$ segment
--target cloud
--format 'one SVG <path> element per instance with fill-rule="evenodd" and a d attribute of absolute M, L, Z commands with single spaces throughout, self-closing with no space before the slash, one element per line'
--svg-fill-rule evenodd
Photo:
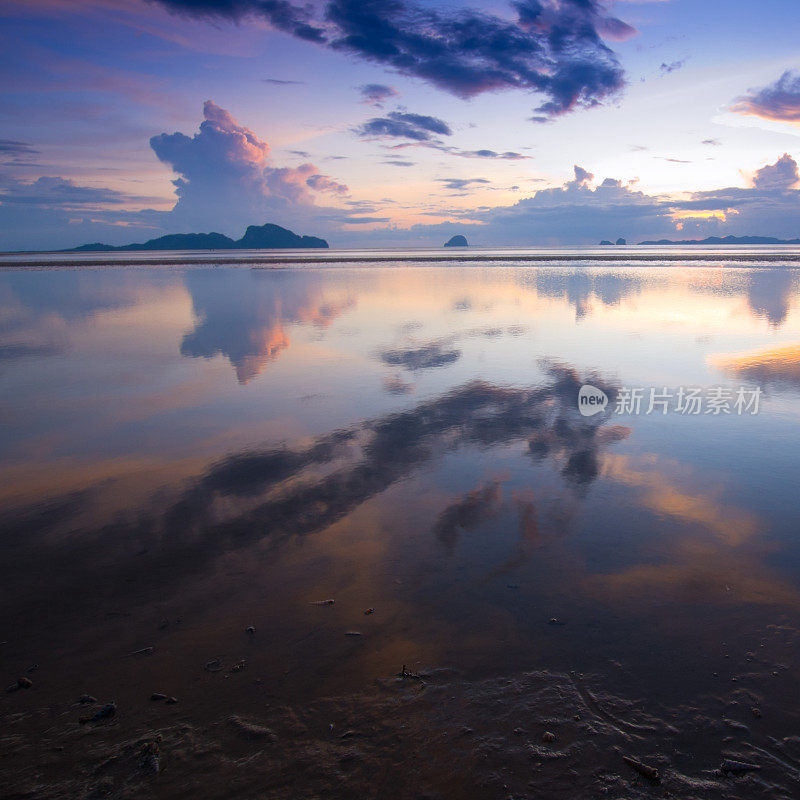
<path fill-rule="evenodd" d="M 43 176 L 32 182 L 7 181 L 0 191 L 0 203 L 7 204 L 38 206 L 51 208 L 76 209 L 122 204 L 132 200 L 140 200 L 149 198 L 137 198 L 106 188 L 81 186 L 68 179 L 60 177 Z"/>
<path fill-rule="evenodd" d="M 620 91 L 624 84 L 623 72 L 613 51 L 602 40 L 623 40 L 635 34 L 634 28 L 609 14 L 602 0 L 514 0 L 511 18 L 469 9 L 436 9 L 404 0 L 330 0 L 316 8 L 296 6 L 286 0 L 151 0 L 174 12 L 237 21 L 249 16 L 264 19 L 275 29 L 390 68 L 429 83 L 464 99 L 499 90 L 519 89 L 543 95 L 547 99 L 534 110 L 538 122 L 581 108 L 593 107 Z"/>
<path fill-rule="evenodd" d="M 286 0 L 149 0 L 159 4 L 174 12 L 191 14 L 192 16 L 208 18 L 223 17 L 237 21 L 251 15 L 257 15 L 265 19 L 276 29 L 308 41 L 325 41 L 323 30 L 311 23 L 311 18 L 308 10 L 294 5 Z"/>
<path fill-rule="evenodd" d="M 681 59 L 683 60 L 679 60 L 667 63 L 665 62 L 660 65 L 659 69 L 659 73 L 663 76 L 669 74 L 678 70 L 682 68 L 686 63 L 686 59 Z"/>
<path fill-rule="evenodd" d="M 704 139 L 701 143 L 705 145 L 712 146 L 721 146 L 722 142 L 718 139 L 714 138 L 710 138 L 708 139 Z"/>
<path fill-rule="evenodd" d="M 447 189 L 454 190 L 462 190 L 470 187 L 476 184 L 491 184 L 489 180 L 482 178 L 467 178 L 463 179 L 457 178 L 442 178 L 437 180 L 437 181 L 444 184 Z"/>
<path fill-rule="evenodd" d="M 0 139 L 0 154 L 5 154 L 17 156 L 24 155 L 32 155 L 40 153 L 31 144 L 24 142 L 14 140 Z"/>
<path fill-rule="evenodd" d="M 320 174 L 315 174 L 306 179 L 306 184 L 313 190 L 319 192 L 326 192 L 343 195 L 347 194 L 349 190 L 346 185 L 339 183 L 324 175 Z"/>
<path fill-rule="evenodd" d="M 287 85 L 305 85 L 305 81 L 292 80 L 271 78 L 265 78 L 261 81 L 267 83 L 274 85 L 278 85 L 280 86 Z"/>
<path fill-rule="evenodd" d="M 800 181 L 800 172 L 798 172 L 798 165 L 792 157 L 785 153 L 775 164 L 764 166 L 755 173 L 753 184 L 756 189 L 774 190 L 793 189 Z"/>
<path fill-rule="evenodd" d="M 377 108 L 381 108 L 384 102 L 390 98 L 400 95 L 393 87 L 381 84 L 371 83 L 359 86 L 359 91 L 363 98 L 362 102 L 372 105 Z"/>
<path fill-rule="evenodd" d="M 775 162 L 756 171 L 750 187 L 729 187 L 674 196 L 647 194 L 636 189 L 636 181 L 625 182 L 609 177 L 597 183 L 593 174 L 579 165 L 574 166 L 574 178 L 561 186 L 541 189 L 509 206 L 439 210 L 438 215 L 463 220 L 457 227 L 452 223 L 413 227 L 407 232 L 419 242 L 424 234 L 434 240 L 449 233 L 462 233 L 489 246 L 496 244 L 527 246 L 543 244 L 596 244 L 602 239 L 614 240 L 620 236 L 632 241 L 663 238 L 702 238 L 712 235 L 759 235 L 791 238 L 798 235 L 797 209 L 800 205 L 797 164 L 791 156 L 785 154 Z M 396 234 L 386 231 L 387 239 Z"/>
<path fill-rule="evenodd" d="M 320 198 L 342 198 L 349 188 L 309 161 L 290 168 L 274 163 L 269 144 L 209 99 L 203 106 L 203 120 L 196 134 L 163 133 L 149 139 L 153 153 L 177 175 L 173 181 L 177 198 L 173 208 L 167 212 L 148 208 L 137 211 L 125 206 L 157 203 L 157 198 L 139 197 L 106 188 L 80 185 L 62 176 L 44 176 L 28 183 L 4 177 L 0 190 L 0 246 L 6 249 L 63 248 L 90 242 L 121 244 L 152 238 L 168 233 L 216 231 L 238 236 L 247 225 L 272 222 L 297 231 L 323 235 L 352 220 L 348 209 L 318 205 Z"/>
<path fill-rule="evenodd" d="M 385 117 L 373 118 L 364 123 L 355 130 L 358 135 L 365 138 L 371 137 L 378 138 L 403 138 L 418 141 L 430 141 L 434 138 L 433 134 L 451 136 L 452 132 L 446 122 L 435 117 L 417 114 L 401 112 L 392 112 Z"/>
<path fill-rule="evenodd" d="M 216 222 L 216 228 L 241 229 L 243 222 L 262 222 L 277 216 L 287 222 L 292 222 L 289 212 L 313 207 L 316 192 L 344 194 L 348 188 L 325 175 L 312 163 L 304 163 L 296 167 L 279 167 L 271 164 L 269 144 L 248 128 L 239 124 L 228 112 L 209 100 L 204 105 L 204 119 L 198 132 L 191 137 L 182 133 L 162 134 L 152 137 L 149 143 L 157 157 L 180 176 L 173 181 L 178 199 L 172 217 L 189 225 L 196 231 Z"/>
<path fill-rule="evenodd" d="M 489 149 L 482 149 L 470 151 L 459 150 L 452 148 L 447 151 L 455 155 L 468 158 L 481 158 L 507 160 L 525 160 L 531 158 L 530 156 L 525 156 L 519 153 L 511 151 L 499 152 Z"/>
<path fill-rule="evenodd" d="M 402 167 L 408 167 L 415 166 L 415 162 L 400 160 L 388 160 L 383 162 L 384 164 L 393 166 Z"/>
<path fill-rule="evenodd" d="M 737 99 L 731 110 L 740 114 L 755 116 L 769 120 L 800 123 L 800 72 L 794 72 L 787 70 L 773 83 L 760 89 L 750 89 L 749 93 Z"/>

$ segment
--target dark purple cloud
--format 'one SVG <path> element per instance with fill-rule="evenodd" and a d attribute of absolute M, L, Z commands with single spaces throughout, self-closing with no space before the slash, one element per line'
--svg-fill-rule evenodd
<path fill-rule="evenodd" d="M 21 155 L 29 155 L 38 154 L 38 150 L 28 143 L 14 140 L 0 139 L 0 153 L 12 155 L 16 156 Z"/>
<path fill-rule="evenodd" d="M 305 81 L 271 78 L 265 78 L 261 81 L 269 84 L 281 86 L 288 85 L 304 85 Z"/>
<path fill-rule="evenodd" d="M 286 0 L 149 0 L 161 5 L 174 12 L 189 14 L 196 17 L 217 18 L 222 17 L 237 21 L 249 16 L 258 16 L 264 18 L 275 28 L 302 39 L 321 42 L 325 40 L 322 29 L 313 24 L 308 10 L 294 5 Z"/>
<path fill-rule="evenodd" d="M 453 154 L 469 158 L 482 158 L 506 160 L 520 160 L 529 159 L 531 156 L 525 156 L 519 153 L 511 151 L 499 152 L 488 149 L 478 149 L 480 150 L 466 151 L 461 150 L 457 151 L 453 150 Z"/>
<path fill-rule="evenodd" d="M 403 138 L 421 142 L 431 141 L 435 134 L 451 136 L 452 132 L 446 122 L 435 117 L 417 114 L 400 112 L 393 112 L 384 117 L 372 118 L 357 128 L 356 132 L 362 137 L 393 138 Z"/>
<path fill-rule="evenodd" d="M 457 190 L 462 190 L 478 184 L 490 184 L 489 180 L 482 178 L 443 178 L 437 179 L 440 183 L 444 184 L 445 188 L 456 191 Z"/>
<path fill-rule="evenodd" d="M 362 96 L 364 103 L 380 108 L 385 101 L 393 97 L 397 97 L 399 94 L 393 87 L 382 84 L 371 83 L 360 86 L 359 91 Z"/>
<path fill-rule="evenodd" d="M 76 184 L 71 180 L 60 177 L 43 176 L 30 183 L 20 182 L 8 182 L 0 191 L 0 202 L 7 204 L 25 205 L 64 209 L 79 208 L 102 205 L 118 205 L 130 200 L 154 199 L 152 198 L 135 198 L 107 188 L 81 186 Z"/>
<path fill-rule="evenodd" d="M 794 72 L 786 70 L 777 81 L 761 89 L 751 89 L 748 94 L 739 98 L 731 108 L 734 112 L 755 116 L 770 120 L 794 122 L 800 122 L 800 72 Z"/>
<path fill-rule="evenodd" d="M 237 21 L 249 16 L 266 19 L 274 28 L 384 66 L 425 81 L 464 99 L 491 91 L 518 89 L 541 94 L 547 99 L 535 109 L 534 121 L 544 121 L 580 107 L 592 107 L 618 92 L 624 85 L 623 72 L 615 55 L 602 39 L 624 39 L 634 34 L 634 29 L 609 14 L 602 0 L 513 0 L 514 17 L 507 18 L 469 8 L 440 10 L 402 0 L 328 0 L 316 15 L 310 8 L 296 6 L 284 0 L 151 0 L 174 12 Z"/>

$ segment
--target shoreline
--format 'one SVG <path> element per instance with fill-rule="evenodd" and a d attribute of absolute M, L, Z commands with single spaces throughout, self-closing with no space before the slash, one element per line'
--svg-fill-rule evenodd
<path fill-rule="evenodd" d="M 54 259 L 21 259 L 13 261 L 0 261 L 0 269 L 39 268 L 129 267 L 134 266 L 218 266 L 247 265 L 262 269 L 275 269 L 295 266 L 347 264 L 375 264 L 384 265 L 402 263 L 444 264 L 452 261 L 456 266 L 473 265 L 487 265 L 493 263 L 547 264 L 551 265 L 584 263 L 588 266 L 595 263 L 608 264 L 622 264 L 633 267 L 644 264 L 689 262 L 693 265 L 738 264 L 745 266 L 762 265 L 800 265 L 800 253 L 720 253 L 716 254 L 702 253 L 659 254 L 641 253 L 617 254 L 526 254 L 502 255 L 479 253 L 454 256 L 449 254 L 433 255 L 407 253 L 395 255 L 345 255 L 320 258 L 308 257 L 243 257 L 239 258 L 187 257 L 165 258 L 159 257 L 128 259 L 101 258 L 59 261 Z"/>

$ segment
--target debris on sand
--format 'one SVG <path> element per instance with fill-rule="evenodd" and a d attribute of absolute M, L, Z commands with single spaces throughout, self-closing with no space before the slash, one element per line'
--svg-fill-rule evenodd
<path fill-rule="evenodd" d="M 728 774 L 737 776 L 745 774 L 752 771 L 757 771 L 761 769 L 760 765 L 734 760 L 724 760 L 719 770 L 724 774 Z"/>
<path fill-rule="evenodd" d="M 327 600 L 313 601 L 312 600 L 311 605 L 324 606 L 329 606 L 335 604 L 335 599 L 325 599 Z"/>
<path fill-rule="evenodd" d="M 212 672 L 217 672 L 222 671 L 223 668 L 221 659 L 217 657 L 206 662 L 204 666 L 205 671 Z"/>
<path fill-rule="evenodd" d="M 155 692 L 151 694 L 150 699 L 152 701 L 160 701 L 165 700 L 168 698 L 165 694 L 157 692 Z"/>
<path fill-rule="evenodd" d="M 129 653 L 129 656 L 138 656 L 151 655 L 155 650 L 154 646 L 147 646 Z"/>
<path fill-rule="evenodd" d="M 143 743 L 140 756 L 140 766 L 145 770 L 157 774 L 160 769 L 160 751 L 159 744 L 160 736 L 155 739 L 149 740 Z"/>
<path fill-rule="evenodd" d="M 555 734 L 551 732 L 547 731 L 542 736 L 542 742 L 547 743 L 554 743 L 557 738 Z"/>
<path fill-rule="evenodd" d="M 232 666 L 230 671 L 235 673 L 243 671 L 246 667 L 246 661 L 243 659 L 236 663 Z"/>
<path fill-rule="evenodd" d="M 21 677 L 13 684 L 6 688 L 6 690 L 8 693 L 17 691 L 21 689 L 30 689 L 33 685 L 32 681 L 26 677 Z"/>
<path fill-rule="evenodd" d="M 398 674 L 397 672 L 397 677 L 404 680 L 408 679 L 423 682 L 423 677 L 419 674 L 408 671 L 404 663 L 401 670 Z"/>
<path fill-rule="evenodd" d="M 555 617 L 552 617 L 548 622 L 549 625 L 554 626 L 562 626 L 567 624 Z"/>
<path fill-rule="evenodd" d="M 345 635 L 351 637 L 359 637 L 362 635 L 360 631 L 347 631 L 346 630 Z"/>
<path fill-rule="evenodd" d="M 660 782 L 660 775 L 659 770 L 651 766 L 645 764 L 629 756 L 623 756 L 623 760 L 633 769 L 638 773 L 647 779 L 655 783 Z"/>
<path fill-rule="evenodd" d="M 165 702 L 169 705 L 173 704 L 177 704 L 178 702 L 177 698 L 173 696 L 168 696 Z"/>
<path fill-rule="evenodd" d="M 255 635 L 256 631 L 255 627 L 251 625 L 252 626 L 248 626 L 245 630 L 246 633 L 251 636 Z"/>
<path fill-rule="evenodd" d="M 112 702 L 113 703 L 108 703 L 103 706 L 93 714 L 82 717 L 78 720 L 80 724 L 85 724 L 89 722 L 100 721 L 114 716 L 116 712 L 116 704 Z"/>
<path fill-rule="evenodd" d="M 762 713 L 759 708 L 755 707 L 754 706 L 751 710 L 752 713 L 755 718 L 760 718 L 762 717 Z"/>
<path fill-rule="evenodd" d="M 374 612 L 374 608 L 370 607 L 364 611 L 364 615 L 372 615 Z"/>
<path fill-rule="evenodd" d="M 253 739 L 268 739 L 275 742 L 277 738 L 271 730 L 259 724 L 245 720 L 235 715 L 228 718 L 228 724 L 240 735 L 246 738 Z"/>
<path fill-rule="evenodd" d="M 83 694 L 80 698 L 78 702 L 83 705 L 90 704 L 95 704 L 98 702 L 95 697 L 87 694 Z"/>

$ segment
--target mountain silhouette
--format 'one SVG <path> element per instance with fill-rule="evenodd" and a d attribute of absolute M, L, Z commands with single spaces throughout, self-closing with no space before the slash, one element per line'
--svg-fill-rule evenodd
<path fill-rule="evenodd" d="M 326 240 L 312 236 L 300 236 L 278 225 L 268 223 L 261 226 L 250 225 L 243 237 L 236 241 L 220 233 L 202 233 L 170 234 L 140 243 L 117 246 L 95 243 L 82 245 L 66 252 L 182 250 L 213 250 L 299 248 L 329 248 Z"/>
<path fill-rule="evenodd" d="M 737 236 L 730 235 L 723 237 L 710 237 L 700 240 L 671 240 L 665 239 L 654 241 L 644 241 L 638 243 L 641 245 L 756 245 L 760 244 L 769 245 L 800 244 L 800 239 L 790 239 L 788 240 L 762 236 Z"/>

